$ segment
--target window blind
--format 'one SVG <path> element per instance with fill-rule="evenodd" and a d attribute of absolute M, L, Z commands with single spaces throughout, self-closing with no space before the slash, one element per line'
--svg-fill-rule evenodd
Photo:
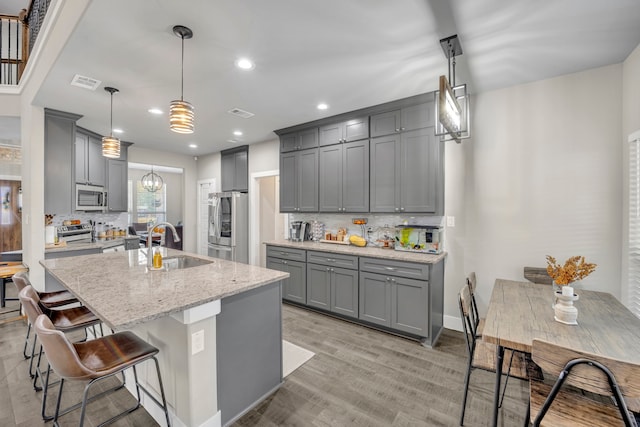
<path fill-rule="evenodd" d="M 628 307 L 636 316 L 640 317 L 640 131 L 629 136 L 629 192 L 628 196 L 629 206 L 628 247 Z"/>

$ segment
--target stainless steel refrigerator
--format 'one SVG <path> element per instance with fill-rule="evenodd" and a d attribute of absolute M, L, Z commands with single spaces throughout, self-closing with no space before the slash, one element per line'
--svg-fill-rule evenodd
<path fill-rule="evenodd" d="M 248 193 L 234 192 L 224 192 L 222 193 L 210 193 L 208 198 L 209 206 L 208 251 L 209 256 L 248 264 Z"/>

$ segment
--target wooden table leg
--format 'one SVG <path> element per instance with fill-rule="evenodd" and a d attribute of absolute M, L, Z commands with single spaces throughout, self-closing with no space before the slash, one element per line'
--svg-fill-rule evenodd
<path fill-rule="evenodd" d="M 494 398 L 493 419 L 492 426 L 497 427 L 498 422 L 499 404 L 500 397 L 501 379 L 503 362 L 504 354 L 504 347 L 500 345 L 497 346 L 496 369 L 496 376 L 494 394 Z"/>

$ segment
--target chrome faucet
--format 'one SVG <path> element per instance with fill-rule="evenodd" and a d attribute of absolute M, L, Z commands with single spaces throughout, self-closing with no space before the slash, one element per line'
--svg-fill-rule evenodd
<path fill-rule="evenodd" d="M 153 265 L 152 246 L 152 241 L 153 229 L 163 225 L 170 228 L 173 233 L 173 239 L 176 243 L 180 241 L 180 238 L 176 230 L 172 224 L 168 222 L 160 222 L 160 223 L 148 225 L 147 230 L 147 266 L 150 267 Z"/>

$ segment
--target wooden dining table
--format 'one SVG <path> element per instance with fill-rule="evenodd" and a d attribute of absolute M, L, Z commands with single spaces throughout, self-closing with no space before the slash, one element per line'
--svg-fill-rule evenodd
<path fill-rule="evenodd" d="M 570 348 L 640 364 L 640 320 L 610 293 L 575 289 L 580 298 L 573 304 L 578 310 L 577 325 L 567 325 L 554 320 L 554 311 L 552 307 L 553 290 L 551 286 L 503 279 L 497 279 L 494 286 L 488 308 L 483 334 L 483 340 L 497 345 L 496 375 L 492 426 L 497 426 L 498 418 L 498 405 L 501 385 L 502 365 L 505 348 L 531 353 L 533 340 L 537 338 Z"/>

